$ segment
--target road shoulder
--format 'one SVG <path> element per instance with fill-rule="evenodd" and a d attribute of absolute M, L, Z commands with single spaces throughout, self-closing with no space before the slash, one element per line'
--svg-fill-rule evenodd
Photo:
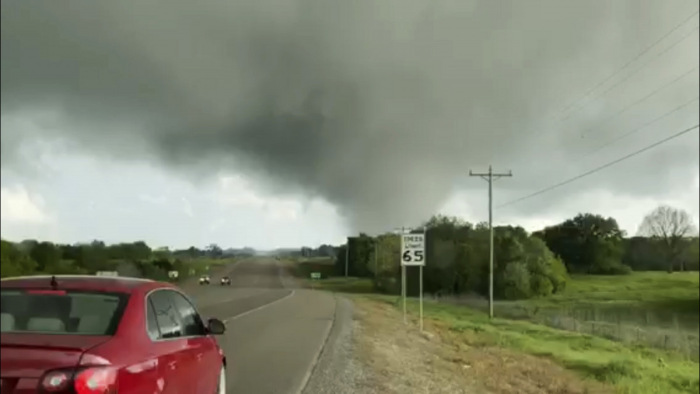
<path fill-rule="evenodd" d="M 330 393 L 339 394 L 370 393 L 366 390 L 371 387 L 371 383 L 365 366 L 356 359 L 354 339 L 355 327 L 353 323 L 353 304 L 348 298 L 336 295 L 336 308 L 334 322 L 308 381 L 303 391 L 304 394 L 311 394 Z"/>

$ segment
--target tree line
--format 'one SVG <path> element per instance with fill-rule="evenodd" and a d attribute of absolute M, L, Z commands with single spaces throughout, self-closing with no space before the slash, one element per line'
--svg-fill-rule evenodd
<path fill-rule="evenodd" d="M 89 243 L 77 244 L 58 244 L 44 241 L 28 240 L 13 242 L 0 240 L 0 267 L 2 277 L 41 274 L 93 274 L 98 271 L 117 271 L 122 275 L 144 277 L 161 280 L 168 279 L 168 271 L 178 271 L 181 276 L 186 276 L 189 272 L 188 262 L 196 259 L 207 258 L 215 259 L 245 254 L 247 251 L 224 251 L 217 244 L 212 244 L 202 249 L 193 246 L 187 249 L 173 250 L 166 248 L 152 248 L 142 241 L 106 245 L 103 241 L 96 240 Z"/>
<path fill-rule="evenodd" d="M 687 212 L 663 205 L 648 214 L 641 223 L 637 236 L 628 237 L 614 218 L 588 213 L 583 213 L 556 225 L 531 233 L 518 226 L 494 226 L 494 295 L 501 299 L 518 299 L 546 296 L 564 290 L 571 274 L 625 275 L 635 271 L 672 271 L 699 270 L 700 264 L 697 233 Z M 471 294 L 486 295 L 488 291 L 489 245 L 489 229 L 486 223 L 473 224 L 454 217 L 435 216 L 419 227 L 425 229 L 426 244 L 426 265 L 424 269 L 424 291 L 435 294 Z M 346 263 L 349 276 L 372 278 L 376 290 L 396 294 L 400 288 L 400 237 L 396 234 L 385 234 L 374 237 L 362 233 L 349 239 L 346 244 L 334 248 L 334 275 L 345 275 Z M 407 286 L 409 294 L 418 295 L 418 268 L 408 267 Z M 303 256 L 328 256 L 328 245 L 317 249 L 303 248 Z"/>

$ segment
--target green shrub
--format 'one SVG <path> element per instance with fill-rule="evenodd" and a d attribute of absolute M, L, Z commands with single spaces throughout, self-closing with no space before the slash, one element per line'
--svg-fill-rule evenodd
<path fill-rule="evenodd" d="M 504 270 L 501 284 L 502 288 L 501 292 L 506 299 L 521 299 L 530 297 L 531 293 L 531 276 L 526 264 L 519 262 L 515 262 L 507 265 Z"/>
<path fill-rule="evenodd" d="M 531 276 L 530 281 L 530 292 L 531 296 L 537 297 L 541 297 L 553 294 L 554 286 L 552 282 L 549 277 L 540 274 L 536 274 Z"/>

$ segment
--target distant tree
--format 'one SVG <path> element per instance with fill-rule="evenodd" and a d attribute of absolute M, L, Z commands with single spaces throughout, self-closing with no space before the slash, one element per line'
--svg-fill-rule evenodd
<path fill-rule="evenodd" d="M 370 266 L 374 249 L 374 238 L 370 237 L 364 233 L 360 233 L 358 237 L 349 237 L 348 240 L 350 246 L 349 255 L 349 276 L 364 277 L 368 277 L 372 275 L 373 270 Z"/>
<path fill-rule="evenodd" d="M 668 265 L 665 259 L 665 255 L 660 240 L 647 237 L 637 236 L 624 239 L 624 249 L 623 262 L 636 271 L 666 271 Z"/>
<path fill-rule="evenodd" d="M 336 252 L 338 257 L 335 261 L 335 268 L 334 270 L 336 274 L 340 276 L 344 275 L 347 256 L 347 245 L 342 245 L 338 247 Z"/>
<path fill-rule="evenodd" d="M 547 296 L 563 290 L 568 279 L 567 270 L 563 263 L 549 250 L 541 239 L 529 236 L 523 228 L 510 226 L 499 226 L 494 229 L 494 247 L 495 251 L 494 262 L 494 292 L 497 298 L 514 299 L 527 298 L 537 296 Z M 486 286 L 482 285 L 479 289 L 483 292 Z"/>
<path fill-rule="evenodd" d="M 36 270 L 40 271 L 51 271 L 59 266 L 62 256 L 61 249 L 52 243 L 50 242 L 38 242 L 29 251 L 29 255 L 37 264 Z"/>
<path fill-rule="evenodd" d="M 139 260 L 145 260 L 151 258 L 152 250 L 143 240 L 131 243 L 124 243 L 114 244 L 107 247 L 107 252 L 110 259 L 128 260 L 132 261 Z"/>
<path fill-rule="evenodd" d="M 681 209 L 674 208 L 666 205 L 663 205 L 658 207 L 645 216 L 638 230 L 638 235 L 649 237 L 661 241 L 660 244 L 663 249 L 668 266 L 668 272 L 673 272 L 676 263 L 679 262 L 681 271 L 685 270 L 684 263 L 684 259 L 680 258 L 690 245 L 687 241 L 687 238 L 695 235 L 696 229 L 689 213 Z"/>
<path fill-rule="evenodd" d="M 602 216 L 586 213 L 567 220 L 560 224 L 550 227 L 532 234 L 543 239 L 550 250 L 562 258 L 567 267 L 569 272 L 596 274 L 622 274 L 630 272 L 630 268 L 622 264 L 623 242 L 624 233 L 614 218 L 606 218 Z"/>
<path fill-rule="evenodd" d="M 685 262 L 686 269 L 696 271 L 700 270 L 700 241 L 697 236 L 689 240 L 689 245 L 685 258 L 686 264 Z"/>
<path fill-rule="evenodd" d="M 222 256 L 223 255 L 223 251 L 221 247 L 214 243 L 213 243 L 206 247 L 207 252 L 208 256 L 214 258 L 218 258 Z"/>
<path fill-rule="evenodd" d="M 191 247 L 187 249 L 188 258 L 189 257 L 192 259 L 199 257 L 201 254 L 200 250 L 197 248 L 193 246 L 191 246 Z"/>
<path fill-rule="evenodd" d="M 79 245 L 76 262 L 77 266 L 91 273 L 96 271 L 107 270 L 112 270 L 111 268 L 107 247 L 103 241 L 95 240 L 88 244 Z"/>
<path fill-rule="evenodd" d="M 373 240 L 376 245 L 373 249 L 370 256 L 368 268 L 372 274 L 372 277 L 375 290 L 387 293 L 397 293 L 400 289 L 400 268 L 399 264 L 400 258 L 400 239 L 398 235 L 392 234 L 386 234 L 378 236 Z M 337 262 L 341 262 L 341 269 L 345 258 L 345 246 L 339 248 Z"/>
<path fill-rule="evenodd" d="M 15 247 L 24 252 L 28 254 L 38 245 L 39 241 L 32 239 L 26 239 L 28 240 L 24 240 L 17 244 L 13 243 L 14 247 Z"/>
<path fill-rule="evenodd" d="M 64 244 L 58 246 L 61 251 L 62 258 L 67 260 L 78 261 L 80 258 L 81 249 L 80 245 L 74 245 Z"/>
<path fill-rule="evenodd" d="M 26 275 L 35 273 L 36 268 L 36 263 L 29 257 L 28 253 L 24 252 L 20 247 L 6 240 L 0 240 L 0 275 L 4 277 Z"/>

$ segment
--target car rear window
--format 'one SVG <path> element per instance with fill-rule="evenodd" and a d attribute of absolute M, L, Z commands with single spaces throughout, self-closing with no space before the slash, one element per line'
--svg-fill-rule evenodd
<path fill-rule="evenodd" d="M 126 305 L 128 294 L 116 293 L 75 291 L 26 290 L 2 289 L 1 294 L 0 316 L 2 333 L 27 333 L 50 334 L 89 335 L 114 335 Z"/>

